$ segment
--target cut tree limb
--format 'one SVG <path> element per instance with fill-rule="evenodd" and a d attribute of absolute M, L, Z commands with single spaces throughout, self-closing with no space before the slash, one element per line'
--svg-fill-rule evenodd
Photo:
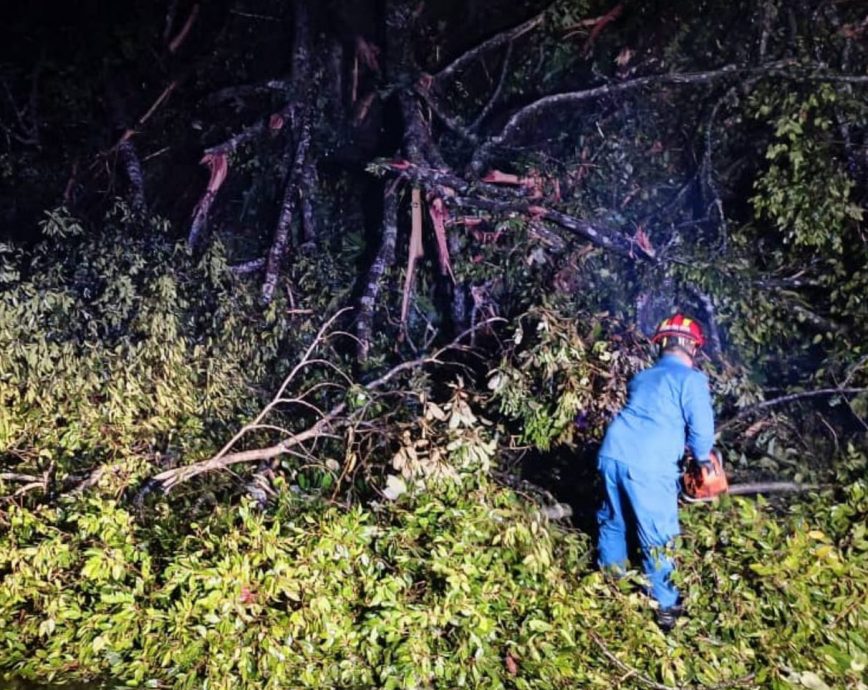
<path fill-rule="evenodd" d="M 188 246 L 192 248 L 197 247 L 207 228 L 210 209 L 215 199 L 216 195 L 228 175 L 228 165 L 226 153 L 206 153 L 200 162 L 209 168 L 210 176 L 206 189 L 193 211 L 193 217 L 188 235 Z"/>
<path fill-rule="evenodd" d="M 411 194 L 411 232 L 402 301 L 401 316 L 401 324 L 402 328 L 406 327 L 415 275 L 416 262 L 423 257 L 421 191 L 418 187 L 414 187 Z"/>
<path fill-rule="evenodd" d="M 206 229 L 210 210 L 218 191 L 228 172 L 228 156 L 245 143 L 263 135 L 268 131 L 274 131 L 283 127 L 286 121 L 294 118 L 296 103 L 291 101 L 281 110 L 245 129 L 221 143 L 205 150 L 201 163 L 208 166 L 211 174 L 208 186 L 194 209 L 193 218 L 188 236 L 188 245 L 193 248 L 198 245 Z M 215 177 L 215 165 L 220 172 L 220 178 Z"/>
<path fill-rule="evenodd" d="M 571 233 L 602 248 L 630 259 L 641 259 L 656 262 L 655 256 L 641 243 L 630 236 L 615 229 L 589 222 L 556 210 L 524 202 L 507 202 L 474 197 L 457 197 L 446 198 L 447 203 L 465 209 L 470 208 L 488 211 L 504 215 L 519 214 L 551 222 L 567 230 Z"/>
<path fill-rule="evenodd" d="M 446 213 L 443 201 L 439 196 L 433 195 L 429 200 L 428 206 L 429 214 L 434 229 L 436 242 L 438 250 L 438 261 L 442 275 L 449 275 L 454 283 L 455 279 L 450 260 L 446 224 Z"/>
<path fill-rule="evenodd" d="M 652 248 L 633 237 L 616 229 L 580 219 L 559 211 L 526 201 L 493 199 L 475 195 L 484 189 L 497 194 L 503 193 L 501 188 L 490 185 L 484 187 L 478 183 L 473 185 L 459 177 L 444 171 L 403 161 L 389 163 L 389 170 L 430 190 L 439 189 L 445 205 L 459 208 L 482 210 L 501 215 L 522 215 L 551 222 L 598 246 L 631 259 L 657 260 Z"/>

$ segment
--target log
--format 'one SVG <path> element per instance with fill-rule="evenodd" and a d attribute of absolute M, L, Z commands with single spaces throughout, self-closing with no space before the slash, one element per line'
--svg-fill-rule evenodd
<path fill-rule="evenodd" d="M 810 484 L 800 484 L 795 482 L 781 481 L 774 482 L 760 482 L 739 484 L 731 485 L 726 493 L 729 495 L 753 495 L 785 493 L 802 493 L 817 490 L 823 488 L 823 485 Z M 691 498 L 682 493 L 682 498 L 689 503 L 712 502 L 718 497 L 702 498 Z"/>

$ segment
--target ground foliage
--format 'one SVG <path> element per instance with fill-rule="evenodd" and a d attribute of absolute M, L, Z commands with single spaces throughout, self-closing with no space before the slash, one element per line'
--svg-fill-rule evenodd
<path fill-rule="evenodd" d="M 107 678 L 140 685 L 191 687 L 676 687 L 863 688 L 868 653 L 865 452 L 867 310 L 865 20 L 857 3 L 796 2 L 552 3 L 288 3 L 254 0 L 243 3 L 139 3 L 89 15 L 87 46 L 60 28 L 82 20 L 65 10 L 43 28 L 30 8 L 14 21 L 33 23 L 9 44 L 34 60 L 0 60 L 5 99 L 0 107 L 0 633 L 0 672 L 59 681 Z M 691 613 L 668 639 L 657 632 L 635 575 L 615 586 L 594 571 L 591 535 L 550 524 L 538 503 L 571 500 L 581 526 L 590 514 L 574 494 L 593 491 L 593 452 L 631 374 L 651 362 L 648 331 L 675 307 L 695 313 L 713 337 L 700 365 L 709 375 L 732 479 L 787 478 L 823 485 L 823 490 L 782 503 L 734 499 L 686 509 L 680 576 Z M 267 405 L 284 380 L 288 397 L 232 448 L 250 453 L 314 429 L 311 440 L 262 463 L 240 463 L 195 477 L 164 496 L 152 477 L 220 455 L 223 444 Z M 442 77 L 448 61 L 504 30 L 510 37 Z M 421 247 L 413 248 L 412 188 L 423 206 Z M 199 242 L 183 241 L 202 209 L 209 220 Z M 764 400 L 815 390 L 827 392 L 764 407 Z M 204 147 L 211 180 L 193 172 Z M 553 93 L 574 94 L 552 107 L 538 100 Z M 437 349 L 470 328 L 455 348 Z M 356 349 L 368 318 L 367 348 Z M 520 483 L 523 472 L 546 488 Z M 530 107 L 520 127 L 508 123 Z"/>

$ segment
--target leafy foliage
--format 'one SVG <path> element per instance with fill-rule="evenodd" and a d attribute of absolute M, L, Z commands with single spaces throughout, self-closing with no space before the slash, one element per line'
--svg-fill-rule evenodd
<path fill-rule="evenodd" d="M 523 441 L 546 451 L 554 444 L 584 445 L 595 440 L 607 421 L 624 401 L 624 381 L 649 361 L 636 344 L 619 337 L 617 345 L 605 337 L 601 320 L 589 314 L 579 314 L 574 318 L 564 317 L 563 313 L 551 308 L 537 307 L 520 319 L 512 337 L 512 347 L 506 350 L 501 365 L 489 376 L 488 387 L 492 390 L 499 413 L 516 421 Z"/>
<path fill-rule="evenodd" d="M 246 507 L 222 509 L 189 525 L 181 514 L 144 526 L 111 499 L 93 498 L 32 510 L 14 507 L 5 515 L 0 547 L 0 667 L 32 677 L 65 679 L 111 677 L 137 685 L 165 683 L 178 688 L 373 686 L 394 688 L 499 687 L 539 688 L 643 686 L 623 673 L 601 649 L 658 682 L 703 687 L 750 677 L 751 688 L 827 687 L 859 688 L 868 659 L 867 495 L 864 483 L 853 483 L 836 502 L 818 496 L 782 515 L 764 503 L 738 498 L 687 510 L 681 576 L 692 613 L 669 639 L 658 633 L 633 575 L 613 586 L 594 571 L 587 537 L 553 527 L 509 491 L 462 477 L 394 503 L 345 511 L 323 505 L 301 506 L 293 493 L 282 489 L 274 512 L 265 516 Z"/>
<path fill-rule="evenodd" d="M 13 265 L 0 298 L 0 445 L 8 457 L 45 469 L 51 465 L 65 474 L 106 463 L 132 461 L 122 472 L 138 472 L 154 454 L 175 455 L 202 453 L 213 447 L 215 434 L 231 428 L 258 409 L 259 397 L 252 387 L 270 383 L 285 351 L 289 323 L 278 303 L 258 319 L 253 295 L 234 285 L 218 244 L 197 260 L 167 238 L 158 220 L 139 237 L 121 205 L 108 220 L 103 233 L 83 235 L 80 223 L 62 209 L 48 213 L 43 229 L 50 239 Z"/>

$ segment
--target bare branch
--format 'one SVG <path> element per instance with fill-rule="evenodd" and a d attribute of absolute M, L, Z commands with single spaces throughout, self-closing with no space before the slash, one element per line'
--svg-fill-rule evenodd
<path fill-rule="evenodd" d="M 273 114 L 268 118 L 259 121 L 243 129 L 239 132 L 221 143 L 205 149 L 205 155 L 230 154 L 246 143 L 265 134 L 269 130 L 280 129 L 285 121 L 292 119 L 296 103 L 292 101 L 284 106 L 281 110 Z"/>
<path fill-rule="evenodd" d="M 39 477 L 33 475 L 17 473 L 0 473 L 0 481 L 11 482 L 25 482 L 27 483 L 37 481 L 41 481 Z"/>
<path fill-rule="evenodd" d="M 507 45 L 503 59 L 499 78 L 494 90 L 486 103 L 469 128 L 471 132 L 477 131 L 481 125 L 492 111 L 499 99 L 503 89 L 509 69 L 514 44 L 511 40 Z"/>
<path fill-rule="evenodd" d="M 305 166 L 311 139 L 311 128 L 310 113 L 305 113 L 295 152 L 295 161 L 286 183 L 283 199 L 273 241 L 266 264 L 266 274 L 262 289 L 262 295 L 264 303 L 269 303 L 273 297 L 281 267 L 289 241 L 289 235 L 293 214 L 295 210 L 299 184 Z"/>
<path fill-rule="evenodd" d="M 475 144 L 478 140 L 477 136 L 460 122 L 457 118 L 447 113 L 442 107 L 429 90 L 418 84 L 414 90 L 426 103 L 434 114 L 448 129 L 467 141 Z"/>
<path fill-rule="evenodd" d="M 450 78 L 456 73 L 464 69 L 485 53 L 500 46 L 510 43 L 541 24 L 547 10 L 540 13 L 513 28 L 497 34 L 459 56 L 434 75 L 434 79 L 440 81 Z"/>
<path fill-rule="evenodd" d="M 265 257 L 259 257 L 261 258 L 252 259 L 243 263 L 230 266 L 229 269 L 232 273 L 239 276 L 244 275 L 262 270 L 265 266 L 267 261 Z"/>
<path fill-rule="evenodd" d="M 198 3 L 195 3 L 192 7 L 187 19 L 175 38 L 170 41 L 168 47 L 169 52 L 173 53 L 177 51 L 183 43 L 188 35 L 199 13 L 200 7 Z"/>
<path fill-rule="evenodd" d="M 590 638 L 598 647 L 605 657 L 611 661 L 618 669 L 634 677 L 644 685 L 655 690 L 678 690 L 678 688 L 658 683 L 622 661 L 613 653 L 609 649 L 600 637 L 592 629 L 588 629 L 587 633 Z"/>
<path fill-rule="evenodd" d="M 615 84 L 608 84 L 580 91 L 560 93 L 543 97 L 518 110 L 507 122 L 500 133 L 481 146 L 474 155 L 471 166 L 478 175 L 483 171 L 492 152 L 510 140 L 531 120 L 544 111 L 552 107 L 567 104 L 573 104 L 637 90 L 651 85 L 666 84 L 703 84 L 736 74 L 740 71 L 736 65 L 728 65 L 719 69 L 702 72 L 661 74 L 646 76 Z"/>
<path fill-rule="evenodd" d="M 807 398 L 818 397 L 856 395 L 868 392 L 868 388 L 861 388 L 842 387 L 838 388 L 829 388 L 797 392 L 789 394 L 761 402 L 742 409 L 733 417 L 717 427 L 720 429 L 728 428 L 736 422 L 741 420 L 755 413 L 769 408 L 786 404 Z"/>
<path fill-rule="evenodd" d="M 307 163 L 312 136 L 311 132 L 315 98 L 314 84 L 316 80 L 310 80 L 312 46 L 309 0 L 299 0 L 295 5 L 295 29 L 292 64 L 292 75 L 293 85 L 299 93 L 309 81 L 312 82 L 306 90 L 300 125 L 296 134 L 296 139 L 294 163 L 288 176 L 274 237 L 268 257 L 262 291 L 263 302 L 269 303 L 273 297 L 281 267 L 288 244 L 292 216 L 298 202 L 297 198 Z"/>
<path fill-rule="evenodd" d="M 868 75 L 851 75 L 827 73 L 812 65 L 799 65 L 791 60 L 783 60 L 750 67 L 743 67 L 732 64 L 708 71 L 649 75 L 614 84 L 607 84 L 584 90 L 549 95 L 541 98 L 523 107 L 513 114 L 499 134 L 479 147 L 473 157 L 471 166 L 476 174 L 481 174 L 494 150 L 510 141 L 532 120 L 549 108 L 567 104 L 571 105 L 587 101 L 630 92 L 654 85 L 689 85 L 706 84 L 737 75 L 743 76 L 757 75 L 801 81 L 817 81 L 856 84 L 868 84 Z"/>

